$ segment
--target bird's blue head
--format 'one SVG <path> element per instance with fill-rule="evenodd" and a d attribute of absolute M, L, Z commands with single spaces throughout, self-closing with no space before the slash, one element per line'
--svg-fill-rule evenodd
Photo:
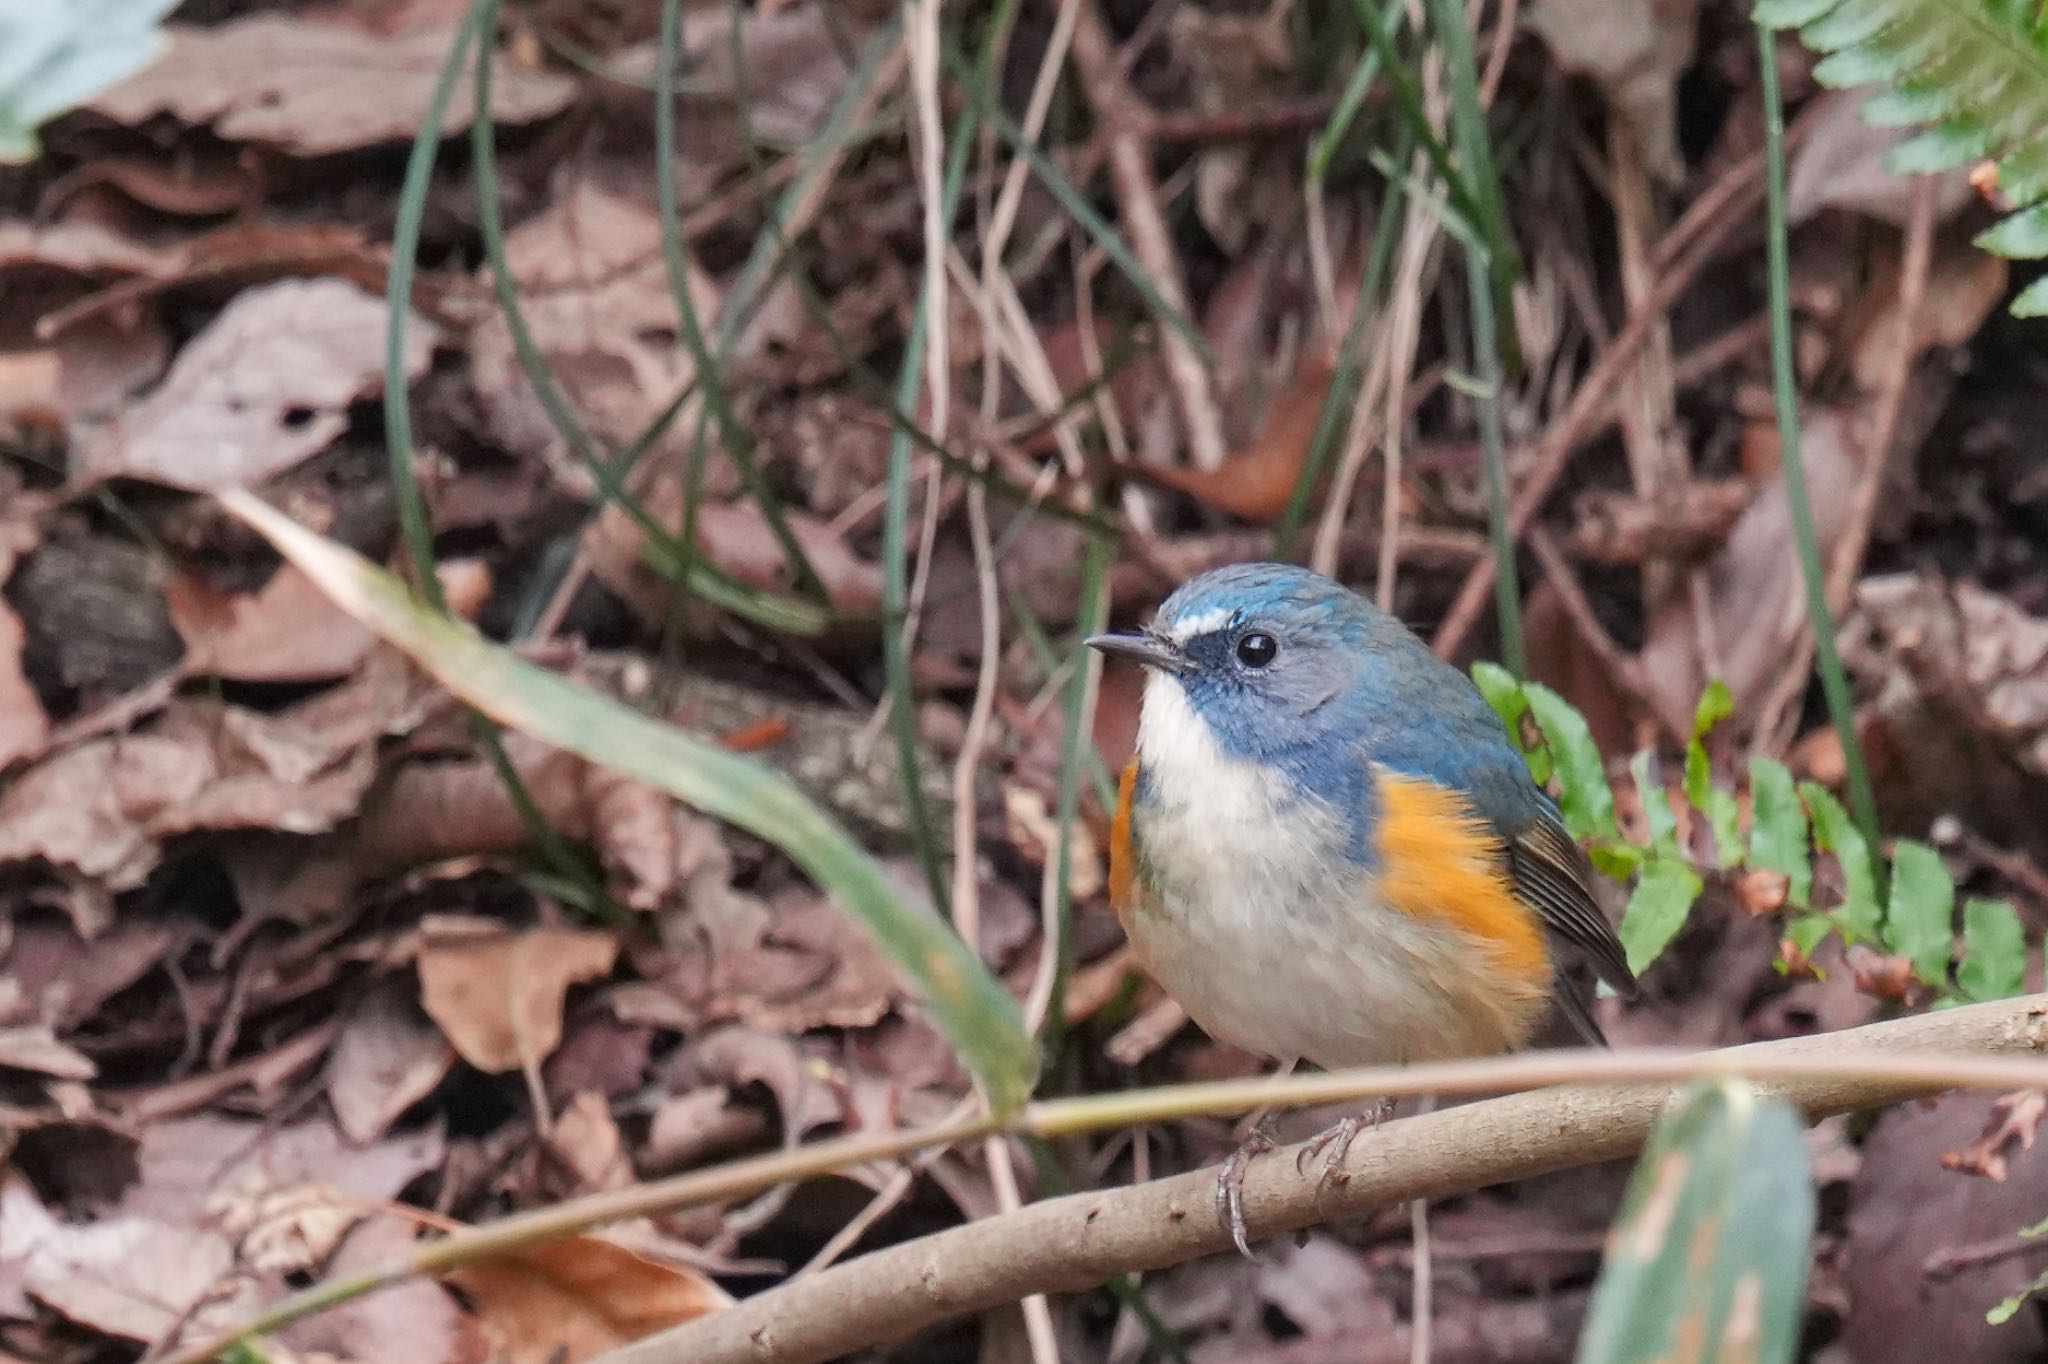
<path fill-rule="evenodd" d="M 1357 743 L 1375 729 L 1399 722 L 1401 707 L 1417 707 L 1428 687 L 1417 684 L 1439 665 L 1404 626 L 1337 582 L 1299 567 L 1260 563 L 1223 567 L 1192 579 L 1169 597 L 1150 624 L 1137 633 L 1096 636 L 1088 643 L 1108 655 L 1136 662 L 1150 669 L 1143 740 L 1155 745 L 1193 741 L 1174 720 L 1184 713 L 1196 718 L 1224 757 L 1290 768 L 1312 789 L 1328 789 L 1328 773 L 1316 770 L 1339 761 L 1357 767 Z"/>

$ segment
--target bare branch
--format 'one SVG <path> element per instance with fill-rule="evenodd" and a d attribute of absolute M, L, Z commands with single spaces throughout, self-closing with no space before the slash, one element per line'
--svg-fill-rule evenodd
<path fill-rule="evenodd" d="M 604 1356 L 599 1364 L 807 1364 L 896 1340 L 949 1318 L 997 1307 L 1029 1294 L 1086 1290 L 1127 1272 L 1163 1268 L 1229 1248 L 1212 1210 L 1213 1168 L 1138 1185 L 1067 1196 L 897 1245 L 782 1286 Z M 1358 1139 L 1345 1166 L 1349 1182 L 1325 1188 L 1318 1207 L 1314 1180 L 1296 1175 L 1292 1147 L 1253 1163 L 1245 1183 L 1248 1221 L 1263 1238 L 1416 1198 L 1441 1196 L 1634 1154 L 1672 1091 L 1666 1083 L 1611 1088 L 1570 1087 L 1529 1092 L 1392 1123 Z M 1777 1073 L 1760 1086 L 1793 1102 L 1811 1118 L 1889 1104 L 1991 1076 L 1985 1054 L 2009 1056 L 2048 1053 L 2048 995 L 1883 1022 L 1843 1033 L 1758 1044 L 1712 1055 L 1713 1067 Z M 1876 1059 L 1856 1075 L 1819 1073 L 1833 1059 L 1891 1053 L 1903 1066 L 1888 1076 Z M 1930 1053 L 1950 1053 L 1947 1067 L 1926 1064 Z"/>

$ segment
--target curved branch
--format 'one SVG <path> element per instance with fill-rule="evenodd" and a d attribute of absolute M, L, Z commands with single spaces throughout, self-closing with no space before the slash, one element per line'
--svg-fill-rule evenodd
<path fill-rule="evenodd" d="M 1214 1168 L 1136 1185 L 1058 1198 L 887 1248 L 809 1277 L 797 1278 L 729 1308 L 607 1354 L 598 1364 L 808 1364 L 891 1341 L 952 1317 L 996 1307 L 1030 1294 L 1085 1290 L 1126 1272 L 1163 1268 L 1229 1248 L 1212 1210 Z M 1668 1084 L 1603 1088 L 1569 1087 L 1512 1095 L 1392 1123 L 1359 1137 L 1346 1164 L 1347 1182 L 1325 1188 L 1318 1207 L 1313 1181 L 1297 1176 L 1291 1146 L 1253 1163 L 1244 1182 L 1248 1220 L 1256 1235 L 1269 1237 L 1418 1197 L 1436 1197 L 1630 1155 L 1638 1150 L 1671 1092 Z M 1800 1059 L 1819 1063 L 1839 1052 L 2048 1054 L 2048 996 L 2036 996 L 1875 1024 L 1836 1034 L 1757 1044 L 1718 1054 L 1732 1067 Z M 1899 1074 L 1785 1075 L 1758 1086 L 1795 1104 L 1811 1119 L 1939 1092 L 1966 1081 L 1961 1072 L 1939 1079 L 1923 1065 L 1903 1065 Z"/>

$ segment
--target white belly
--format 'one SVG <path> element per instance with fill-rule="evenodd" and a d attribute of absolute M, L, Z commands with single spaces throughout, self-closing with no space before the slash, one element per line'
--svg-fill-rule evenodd
<path fill-rule="evenodd" d="M 1123 919 L 1144 967 L 1205 1031 L 1222 1041 L 1283 1060 L 1304 1059 L 1326 1068 L 1415 1061 L 1498 1051 L 1514 1040 L 1504 1035 L 1486 950 L 1451 926 L 1387 908 L 1372 891 L 1374 876 L 1347 857 L 1351 830 L 1335 810 L 1285 789 L 1284 779 L 1223 755 L 1187 707 L 1177 683 L 1160 677 L 1148 688 L 1139 746 L 1154 798 L 1135 812 L 1134 829 L 1141 857 L 1134 901 Z"/>

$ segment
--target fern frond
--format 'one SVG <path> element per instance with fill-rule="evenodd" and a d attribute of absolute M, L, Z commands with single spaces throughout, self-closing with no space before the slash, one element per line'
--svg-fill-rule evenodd
<path fill-rule="evenodd" d="M 2048 257 L 2048 6 L 2041 0 L 1757 0 L 1753 17 L 1769 29 L 1796 29 L 1803 42 L 1822 57 L 1813 74 L 1821 83 L 1838 87 L 1877 86 L 1861 112 L 1877 127 L 1921 127 L 1923 131 L 1892 149 L 1887 166 L 1898 174 L 1925 173 L 1986 161 L 1995 162 L 1998 189 L 2014 210 L 2011 216 L 1977 238 L 1977 246 L 2016 260 Z M 2048 316 L 2048 277 L 2024 290 L 2012 307 L 2018 316 Z"/>

